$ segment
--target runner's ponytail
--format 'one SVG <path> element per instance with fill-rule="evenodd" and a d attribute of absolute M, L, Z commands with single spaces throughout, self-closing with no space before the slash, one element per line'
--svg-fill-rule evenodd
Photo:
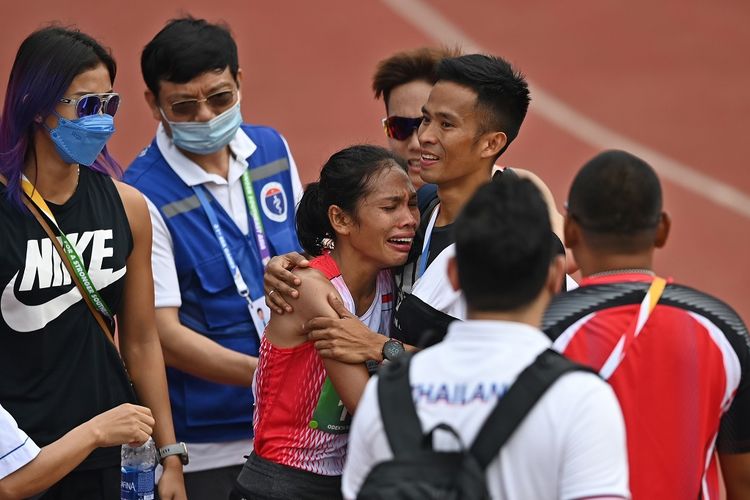
<path fill-rule="evenodd" d="M 322 254 L 324 238 L 333 238 L 334 232 L 327 215 L 327 207 L 324 207 L 320 195 L 320 182 L 312 182 L 306 188 L 298 207 L 296 217 L 297 235 L 301 245 L 308 254 L 313 256 L 317 256 Z"/>

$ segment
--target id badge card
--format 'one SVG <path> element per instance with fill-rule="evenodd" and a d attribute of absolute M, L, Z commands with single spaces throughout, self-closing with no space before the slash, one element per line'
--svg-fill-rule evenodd
<path fill-rule="evenodd" d="M 253 300 L 250 304 L 250 311 L 253 322 L 259 338 L 262 339 L 264 335 L 266 327 L 270 319 L 271 310 L 265 303 L 265 299 L 263 296 L 258 299 Z"/>

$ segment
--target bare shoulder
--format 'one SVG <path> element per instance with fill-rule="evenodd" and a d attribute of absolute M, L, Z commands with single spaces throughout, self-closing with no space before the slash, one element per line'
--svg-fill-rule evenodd
<path fill-rule="evenodd" d="M 145 198 L 137 189 L 123 182 L 113 179 L 114 183 L 122 202 L 132 231 L 137 240 L 141 239 L 148 238 L 148 245 L 150 248 L 151 230 L 151 222 L 149 213 Z"/>
<path fill-rule="evenodd" d="M 317 269 L 310 267 L 296 267 L 291 271 L 301 279 L 301 280 L 305 281 L 309 279 L 319 282 L 328 283 L 330 284 L 330 282 L 325 276 L 322 272 Z"/>
<path fill-rule="evenodd" d="M 299 298 L 295 305 L 295 311 L 299 310 L 301 316 L 304 316 L 304 321 L 319 316 L 335 316 L 335 313 L 328 303 L 327 299 L 328 293 L 338 293 L 328 278 L 319 270 L 312 268 L 295 268 L 292 272 L 301 279 L 301 284 L 298 288 L 299 292 Z"/>
<path fill-rule="evenodd" d="M 545 195 L 549 194 L 550 198 L 552 196 L 551 192 L 545 182 L 536 174 L 529 170 L 513 167 L 513 171 L 517 173 L 520 178 L 527 179 L 534 183 L 537 188 Z"/>
<path fill-rule="evenodd" d="M 544 181 L 536 174 L 528 170 L 522 169 L 518 169 L 514 167 L 513 170 L 521 178 L 530 180 L 539 190 L 548 206 L 553 229 L 558 236 L 562 239 L 562 228 L 563 220 L 557 208 L 556 202 L 553 194 Z"/>
<path fill-rule="evenodd" d="M 270 321 L 266 329 L 266 336 L 271 343 L 278 347 L 293 347 L 306 341 L 303 326 L 309 320 L 320 316 L 338 317 L 327 301 L 328 294 L 334 293 L 338 294 L 331 283 L 322 272 L 311 268 L 297 268 L 291 271 L 301 279 L 301 283 L 298 289 L 300 293 L 294 304 L 294 312 L 278 315 L 272 312 Z"/>
<path fill-rule="evenodd" d="M 112 179 L 115 185 L 128 215 L 132 212 L 137 215 L 142 215 L 144 212 L 147 213 L 147 205 L 144 196 L 135 188 L 123 182 Z"/>

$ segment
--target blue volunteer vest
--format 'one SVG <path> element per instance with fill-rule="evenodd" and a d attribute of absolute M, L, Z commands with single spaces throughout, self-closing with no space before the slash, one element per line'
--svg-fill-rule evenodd
<path fill-rule="evenodd" d="M 227 348 L 254 356 L 258 356 L 259 342 L 245 299 L 238 295 L 224 257 L 207 217 L 192 189 L 181 180 L 164 159 L 154 140 L 127 169 L 124 180 L 142 192 L 159 210 L 171 235 L 182 303 L 178 313 L 181 323 Z M 167 367 L 167 375 L 175 432 L 178 440 L 192 442 L 220 442 L 251 438 L 253 404 L 252 391 L 247 388 L 213 383 Z M 289 158 L 282 138 L 274 129 L 243 124 L 242 129 L 258 148 L 247 158 L 257 203 L 272 255 L 301 250 L 295 231 L 294 204 Z M 253 231 L 245 236 L 219 204 L 210 199 L 227 242 L 254 299 L 263 296 L 263 267 Z M 252 218 L 247 215 L 252 229 Z"/>

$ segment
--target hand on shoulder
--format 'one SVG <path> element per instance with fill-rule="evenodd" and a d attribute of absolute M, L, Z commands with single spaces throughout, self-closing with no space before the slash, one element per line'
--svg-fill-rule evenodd
<path fill-rule="evenodd" d="M 304 322 L 314 317 L 321 316 L 325 316 L 338 317 L 338 316 L 328 302 L 327 295 L 332 292 L 339 296 L 331 282 L 321 271 L 311 268 L 295 268 L 292 272 L 299 278 L 301 283 L 298 287 L 300 293 L 299 298 L 295 304 L 296 307 L 293 315 Z"/>
<path fill-rule="evenodd" d="M 291 272 L 300 279 L 299 290 L 300 294 L 295 304 L 293 312 L 281 315 L 273 311 L 266 332 L 266 336 L 271 343 L 278 347 L 289 348 L 304 343 L 307 339 L 303 328 L 305 323 L 312 318 L 321 316 L 338 317 L 326 298 L 331 293 L 338 294 L 333 286 L 323 273 L 316 269 L 306 268 L 296 268 Z"/>

